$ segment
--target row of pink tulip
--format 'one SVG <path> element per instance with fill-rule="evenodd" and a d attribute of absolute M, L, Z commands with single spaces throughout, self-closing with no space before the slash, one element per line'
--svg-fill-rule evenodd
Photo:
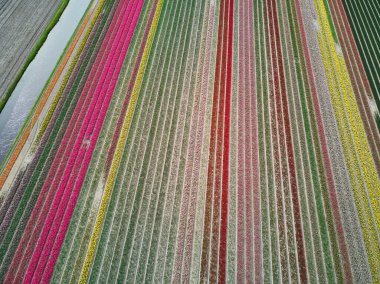
<path fill-rule="evenodd" d="M 120 5 L 115 15 L 128 15 L 123 17 L 114 17 L 103 43 L 94 65 L 90 73 L 89 78 L 94 79 L 100 75 L 100 80 L 88 80 L 84 89 L 80 97 L 66 131 L 54 160 L 47 179 L 44 184 L 27 226 L 23 237 L 16 252 L 14 260 L 22 258 L 21 264 L 16 262 L 10 266 L 15 268 L 19 267 L 18 272 L 15 276 L 15 280 L 22 276 L 26 265 L 39 236 L 43 238 L 42 236 L 50 231 L 51 218 L 54 218 L 57 207 L 63 194 L 70 194 L 70 188 L 63 185 L 57 192 L 55 191 L 66 164 L 65 157 L 69 157 L 69 151 L 73 149 L 72 145 L 76 137 L 78 141 L 82 141 L 84 132 L 89 124 L 89 121 L 94 111 L 95 104 L 99 96 L 101 88 L 99 86 L 103 86 L 106 75 L 111 66 L 110 61 L 114 58 L 108 55 L 114 55 L 118 43 L 122 34 L 121 29 L 116 35 L 115 27 L 121 26 L 121 19 L 124 20 L 124 25 L 129 25 L 126 19 L 130 13 L 124 13 L 128 5 Z M 98 81 L 97 95 L 91 96 L 95 85 L 89 83 Z M 71 151 L 72 156 L 67 165 L 69 169 L 72 163 L 74 151 Z M 108 69 L 100 68 L 105 65 L 108 61 Z M 44 228 L 43 234 L 39 235 L 39 231 Z M 33 258 L 28 267 L 33 266 Z M 80 133 L 77 137 L 73 134 Z M 28 244 L 24 252 L 25 244 Z M 35 220 L 38 220 L 35 226 Z M 33 256 L 37 255 L 33 252 Z"/>
<path fill-rule="evenodd" d="M 56 259 L 66 231 L 72 213 L 87 169 L 92 155 L 93 150 L 101 128 L 113 91 L 115 87 L 119 72 L 121 68 L 125 54 L 132 36 L 134 26 L 137 20 L 138 14 L 142 4 L 142 0 L 139 0 L 139 5 L 134 14 L 131 25 L 129 27 L 127 35 L 127 39 L 124 43 L 121 54 L 118 59 L 113 76 L 107 91 L 106 96 L 99 113 L 97 108 L 93 117 L 98 119 L 95 122 L 91 120 L 90 125 L 96 124 L 93 131 L 88 129 L 85 137 L 91 136 L 91 138 L 88 146 L 81 146 L 75 160 L 74 169 L 68 181 L 66 188 L 74 188 L 67 202 L 64 206 L 62 200 L 56 216 L 63 216 L 62 224 L 60 218 L 54 219 L 53 227 L 60 226 L 56 231 L 57 235 L 53 245 L 53 238 L 48 238 L 47 242 L 44 246 L 40 259 L 39 265 L 40 269 L 37 269 L 35 275 L 40 275 L 44 266 L 44 262 L 49 259 L 48 264 L 43 275 L 43 279 L 47 280 L 50 279 L 54 264 Z M 50 248 L 54 249 L 50 254 Z M 64 198 L 68 198 L 67 194 Z"/>

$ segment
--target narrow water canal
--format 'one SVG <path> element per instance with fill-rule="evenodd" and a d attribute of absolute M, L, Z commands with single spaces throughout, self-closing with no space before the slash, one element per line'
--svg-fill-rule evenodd
<path fill-rule="evenodd" d="M 65 47 L 86 10 L 91 0 L 71 0 L 57 23 L 49 34 L 45 42 L 34 59 L 26 70 L 0 115 L 0 165 L 5 157 L 31 109 L 42 90 L 45 84 L 48 79 Z"/>

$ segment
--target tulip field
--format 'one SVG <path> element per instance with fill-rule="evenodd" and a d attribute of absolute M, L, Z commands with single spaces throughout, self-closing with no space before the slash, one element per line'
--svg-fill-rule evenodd
<path fill-rule="evenodd" d="M 329 0 L 92 0 L 0 168 L 0 283 L 7 283 L 274 283 L 380 283 L 380 94 L 379 21 L 380 5 L 377 1 Z"/>

